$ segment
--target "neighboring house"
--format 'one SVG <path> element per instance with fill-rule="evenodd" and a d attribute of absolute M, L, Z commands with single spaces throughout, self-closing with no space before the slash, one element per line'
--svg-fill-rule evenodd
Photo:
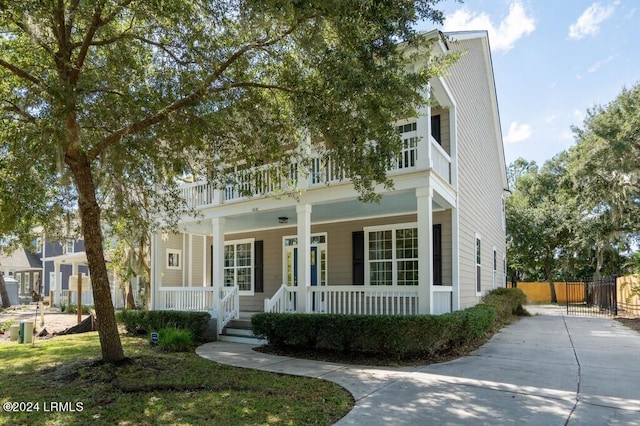
<path fill-rule="evenodd" d="M 88 275 L 88 270 L 83 240 L 70 238 L 62 242 L 43 240 L 40 253 L 43 261 L 44 291 L 43 295 L 48 296 L 51 291 L 61 291 L 68 290 L 69 286 L 69 277 L 73 275 L 77 275 L 78 271 L 84 275 Z"/>
<path fill-rule="evenodd" d="M 455 43 L 438 42 L 435 49 L 467 52 L 449 70 L 448 75 L 431 81 L 431 95 L 436 101 L 419 111 L 419 116 L 396 123 L 405 145 L 397 162 L 388 171 L 394 182 L 394 190 L 380 189 L 381 203 L 366 204 L 358 201 L 358 194 L 331 164 L 316 158 L 310 174 L 296 182 L 302 191 L 298 198 L 272 195 L 281 188 L 269 179 L 268 166 L 237 172 L 237 185 L 218 190 L 204 181 L 183 186 L 184 197 L 202 216 L 180 222 L 181 234 L 154 234 L 152 244 L 152 309 L 209 310 L 217 315 L 219 332 L 226 323 L 243 312 L 269 311 L 386 314 L 438 314 L 473 306 L 486 291 L 505 285 L 505 238 L 504 199 L 507 183 L 496 93 L 487 32 L 450 33 Z M 238 188 L 251 188 L 254 196 L 246 197 Z"/>
<path fill-rule="evenodd" d="M 19 284 L 19 296 L 22 298 L 31 298 L 33 290 L 39 294 L 42 290 L 41 284 L 42 263 L 38 254 L 31 251 L 28 249 L 20 248 L 10 253 L 4 252 L 0 249 L 0 272 L 5 277 L 10 277 L 15 279 Z"/>

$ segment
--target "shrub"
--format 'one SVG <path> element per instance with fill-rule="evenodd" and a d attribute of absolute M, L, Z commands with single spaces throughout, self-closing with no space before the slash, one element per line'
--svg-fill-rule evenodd
<path fill-rule="evenodd" d="M 206 312 L 161 311 L 146 311 L 124 310 L 116 312 L 116 318 L 119 322 L 124 324 L 127 331 L 132 334 L 145 335 L 153 331 L 170 328 L 187 330 L 191 332 L 193 337 L 199 339 L 202 337 L 207 328 L 211 315 Z"/>
<path fill-rule="evenodd" d="M 383 315 L 292 314 L 263 313 L 252 316 L 252 327 L 255 335 L 268 340 L 270 344 L 282 347 L 302 347 L 310 349 L 320 349 L 346 353 L 354 352 L 375 355 L 382 355 L 400 358 L 407 358 L 419 356 L 431 356 L 449 351 L 478 340 L 493 328 L 496 317 L 496 311 L 492 306 L 480 305 L 464 310 L 442 315 L 393 316 Z"/>
<path fill-rule="evenodd" d="M 77 305 L 73 304 L 69 304 L 68 306 L 61 305 L 61 312 L 65 312 L 72 314 L 77 314 L 78 310 Z M 82 314 L 85 315 L 89 314 L 93 308 L 93 306 L 84 305 L 83 304 L 81 308 L 82 310 Z"/>
<path fill-rule="evenodd" d="M 514 315 L 521 316 L 526 316 L 528 314 L 522 305 L 526 303 L 526 295 L 521 289 L 515 288 L 497 288 L 484 295 L 482 298 L 482 303 L 494 307 L 497 313 L 497 319 L 498 325 L 503 325 L 511 322 Z"/>
<path fill-rule="evenodd" d="M 193 347 L 194 339 L 193 333 L 189 330 L 173 328 L 163 328 L 158 333 L 158 349 L 168 352 L 184 352 L 188 351 Z"/>

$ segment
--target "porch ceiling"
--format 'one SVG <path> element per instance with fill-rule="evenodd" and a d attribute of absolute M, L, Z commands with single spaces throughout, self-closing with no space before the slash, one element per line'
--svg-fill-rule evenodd
<path fill-rule="evenodd" d="M 417 201 L 414 189 L 409 191 L 396 191 L 392 193 L 383 195 L 380 203 L 364 203 L 354 199 L 312 205 L 311 223 L 318 223 L 360 219 L 369 217 L 398 215 L 415 213 L 417 209 Z M 293 226 L 297 224 L 296 203 L 284 208 L 265 210 L 239 215 L 226 217 L 225 228 L 226 233 L 246 232 L 254 230 Z M 211 234 L 211 227 L 210 220 L 203 220 L 183 223 L 181 227 L 183 231 L 200 234 Z M 433 205 L 433 210 L 440 210 L 444 208 L 434 200 Z M 287 217 L 286 223 L 279 223 L 279 217 Z"/>

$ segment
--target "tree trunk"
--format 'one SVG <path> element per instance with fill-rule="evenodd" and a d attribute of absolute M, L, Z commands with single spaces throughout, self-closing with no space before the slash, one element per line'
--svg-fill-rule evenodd
<path fill-rule="evenodd" d="M 0 274 L 0 297 L 2 300 L 2 308 L 8 308 L 12 305 L 11 304 L 8 293 L 5 283 L 4 279 L 1 273 Z"/>
<path fill-rule="evenodd" d="M 70 168 L 78 190 L 79 208 L 86 253 L 92 282 L 94 301 L 103 361 L 115 363 L 125 359 L 117 325 L 111 295 L 110 287 L 104 254 L 100 215 L 100 208 L 96 199 L 96 191 L 90 165 L 84 152 L 67 153 L 65 160 Z"/>

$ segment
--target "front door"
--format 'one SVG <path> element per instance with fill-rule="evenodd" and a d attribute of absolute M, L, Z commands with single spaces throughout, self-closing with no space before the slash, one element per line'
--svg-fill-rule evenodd
<path fill-rule="evenodd" d="M 326 285 L 327 269 L 327 255 L 326 234 L 320 234 L 311 236 L 310 261 L 310 286 L 322 286 Z M 298 286 L 298 250 L 296 237 L 284 237 L 284 257 L 283 274 L 286 286 Z M 316 311 L 316 297 L 312 298 L 312 310 Z M 318 300 L 319 304 L 323 300 Z"/>
<path fill-rule="evenodd" d="M 322 282 L 326 274 L 326 249 L 321 249 L 320 251 L 322 259 L 321 259 L 321 269 L 318 268 L 318 257 L 319 247 L 313 245 L 310 250 L 311 250 L 311 286 L 317 286 L 320 281 L 322 286 L 327 283 Z M 286 271 L 286 284 L 289 286 L 298 286 L 298 247 L 288 247 L 287 251 L 285 271 Z"/>

